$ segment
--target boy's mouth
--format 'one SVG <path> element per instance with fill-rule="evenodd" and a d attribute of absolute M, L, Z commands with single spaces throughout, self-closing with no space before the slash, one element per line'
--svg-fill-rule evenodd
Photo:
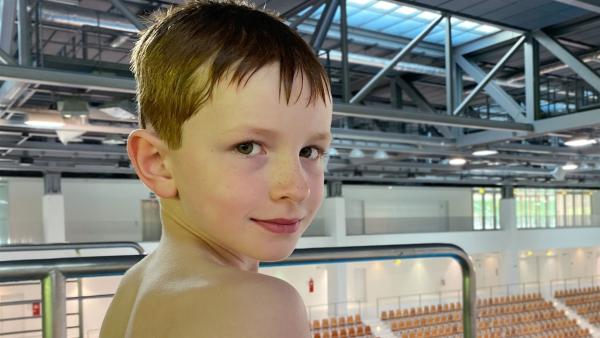
<path fill-rule="evenodd" d="M 287 219 L 280 218 L 276 219 L 262 220 L 254 219 L 250 219 L 265 229 L 269 231 L 274 233 L 287 234 L 296 232 L 299 228 L 300 223 L 302 219 Z"/>

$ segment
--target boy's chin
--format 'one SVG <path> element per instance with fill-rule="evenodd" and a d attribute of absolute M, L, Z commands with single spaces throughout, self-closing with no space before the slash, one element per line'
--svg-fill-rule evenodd
<path fill-rule="evenodd" d="M 275 262 L 284 260 L 289 257 L 294 250 L 296 246 L 291 246 L 288 248 L 269 248 L 264 251 L 255 253 L 258 254 L 254 258 L 261 262 Z"/>

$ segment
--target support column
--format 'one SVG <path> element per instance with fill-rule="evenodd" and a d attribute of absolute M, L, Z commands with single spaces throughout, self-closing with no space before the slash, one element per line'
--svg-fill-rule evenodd
<path fill-rule="evenodd" d="M 516 204 L 516 200 L 514 197 L 512 185 L 505 185 L 502 189 L 502 198 L 500 202 L 500 218 L 502 230 L 506 232 L 507 238 L 507 244 L 503 252 L 504 284 L 520 283 L 519 262 L 519 256 L 518 247 L 515 245 L 518 234 L 517 229 Z"/>
<path fill-rule="evenodd" d="M 347 301 L 347 263 L 337 263 L 335 264 L 328 264 L 327 267 L 328 300 L 329 307 L 328 308 L 328 317 L 339 316 L 345 312 L 344 310 L 347 304 L 342 304 Z"/>
<path fill-rule="evenodd" d="M 329 197 L 324 200 L 322 208 L 325 211 L 324 215 L 325 229 L 325 235 L 333 237 L 336 245 L 342 244 L 344 239 L 346 236 L 345 199 L 342 197 Z"/>
<path fill-rule="evenodd" d="M 60 173 L 46 173 L 44 177 L 44 194 L 42 203 L 43 221 L 43 225 L 44 243 L 51 243 L 66 242 L 66 235 L 64 202 L 64 198 L 61 192 L 61 180 Z"/>

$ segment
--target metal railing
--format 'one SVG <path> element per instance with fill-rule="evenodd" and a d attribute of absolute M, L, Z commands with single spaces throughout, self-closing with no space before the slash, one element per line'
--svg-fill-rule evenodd
<path fill-rule="evenodd" d="M 10 282 L 28 280 L 42 280 L 42 332 L 44 338 L 66 338 L 66 278 L 107 276 L 124 274 L 126 270 L 145 257 L 144 255 L 132 255 L 130 256 L 81 257 L 0 262 L 0 282 Z M 462 289 L 464 338 L 476 338 L 476 281 L 473 267 L 466 253 L 457 246 L 449 244 L 416 244 L 414 245 L 396 245 L 369 247 L 349 247 L 298 249 L 285 261 L 261 263 L 261 267 L 319 264 L 326 264 L 395 259 L 426 258 L 436 258 L 445 257 L 454 259 L 459 263 L 462 273 Z"/>

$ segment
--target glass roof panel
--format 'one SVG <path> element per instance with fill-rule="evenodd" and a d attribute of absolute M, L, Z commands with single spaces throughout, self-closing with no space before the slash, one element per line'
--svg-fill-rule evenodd
<path fill-rule="evenodd" d="M 405 5 L 401 5 L 394 2 L 381 0 L 348 0 L 347 4 L 348 22 L 349 26 L 376 32 L 381 32 L 400 36 L 406 38 L 415 38 L 431 22 L 439 17 L 439 13 Z M 464 19 L 452 18 L 452 37 L 454 45 L 459 45 L 496 32 L 500 30 L 495 27 Z M 443 24 L 439 24 L 424 40 L 431 43 L 444 44 Z M 319 9 L 311 15 L 311 19 L 318 21 L 325 6 L 321 5 Z M 339 10 L 334 19 L 334 24 L 339 24 Z M 297 15 L 304 13 L 309 9 L 305 9 Z"/>

